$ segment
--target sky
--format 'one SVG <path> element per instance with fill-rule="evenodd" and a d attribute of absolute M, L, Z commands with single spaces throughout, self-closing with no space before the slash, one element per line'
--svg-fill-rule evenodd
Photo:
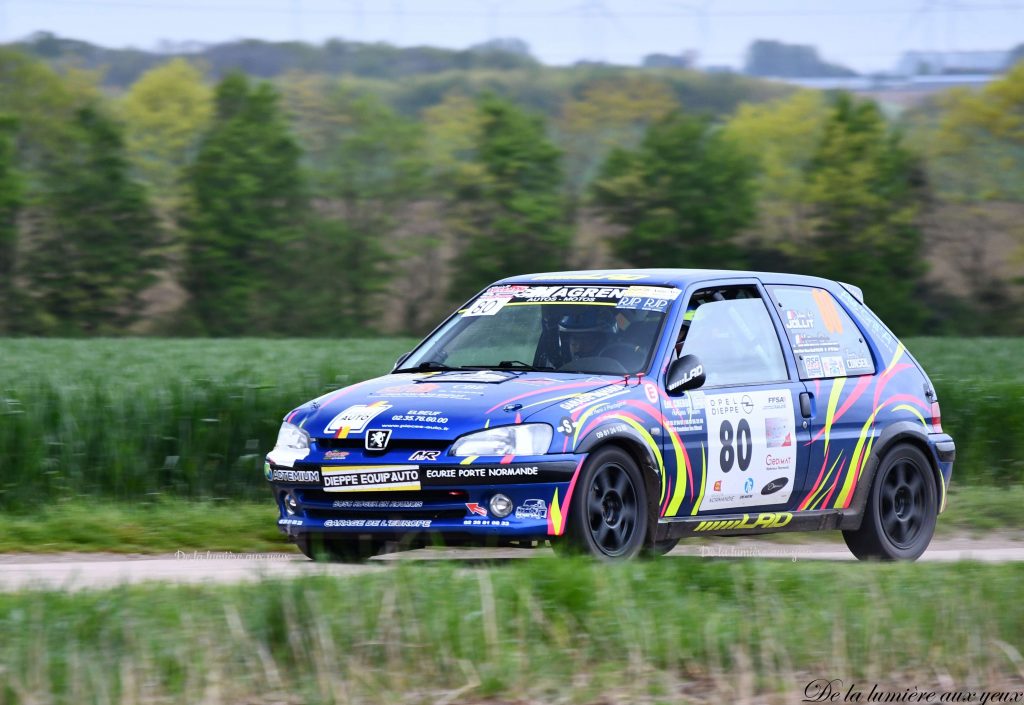
<path fill-rule="evenodd" d="M 742 66 L 745 49 L 756 38 L 815 45 L 824 58 L 863 72 L 892 70 L 904 50 L 951 51 L 1010 49 L 1024 41 L 1024 0 L 599 0 L 179 0 L 0 0 L 0 41 L 11 41 L 42 30 L 111 47 L 161 48 L 163 42 L 197 41 L 211 43 L 242 38 L 319 42 L 334 37 L 359 41 L 383 41 L 401 46 L 420 45 L 462 48 L 497 37 L 517 37 L 529 43 L 532 53 L 544 63 L 562 65 L 585 59 L 637 65 L 646 54 L 697 52 L 699 65 Z"/>

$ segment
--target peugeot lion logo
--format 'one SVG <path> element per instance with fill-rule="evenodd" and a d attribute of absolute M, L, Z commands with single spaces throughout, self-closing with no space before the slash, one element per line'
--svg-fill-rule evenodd
<path fill-rule="evenodd" d="M 365 449 L 369 451 L 381 451 L 386 450 L 391 434 L 391 430 L 383 429 L 371 429 L 367 431 L 365 439 Z"/>

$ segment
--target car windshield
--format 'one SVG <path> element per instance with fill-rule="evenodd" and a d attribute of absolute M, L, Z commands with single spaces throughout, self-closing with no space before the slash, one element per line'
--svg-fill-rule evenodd
<path fill-rule="evenodd" d="M 490 287 L 460 311 L 416 349 L 401 365 L 400 372 L 453 369 L 521 369 L 603 374 L 636 374 L 646 369 L 667 312 L 680 293 L 678 289 L 668 287 L 595 285 L 506 285 Z"/>

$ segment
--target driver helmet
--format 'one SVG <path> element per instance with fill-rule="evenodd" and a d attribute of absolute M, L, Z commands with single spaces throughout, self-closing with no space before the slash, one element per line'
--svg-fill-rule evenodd
<path fill-rule="evenodd" d="M 605 307 L 589 306 L 579 311 L 568 314 L 559 321 L 558 329 L 561 346 L 571 360 L 597 356 L 600 351 L 608 345 L 615 331 L 615 320 L 613 311 Z"/>

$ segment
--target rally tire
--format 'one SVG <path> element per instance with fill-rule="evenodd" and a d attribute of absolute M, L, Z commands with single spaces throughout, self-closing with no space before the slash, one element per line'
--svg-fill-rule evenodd
<path fill-rule="evenodd" d="M 311 560 L 345 563 L 360 563 L 378 554 L 383 547 L 382 543 L 367 536 L 354 535 L 350 536 L 328 536 L 313 534 L 301 534 L 295 538 L 295 542 L 300 551 Z"/>
<path fill-rule="evenodd" d="M 584 465 L 576 485 L 568 515 L 565 534 L 555 547 L 560 553 L 582 553 L 604 560 L 627 560 L 639 554 L 645 546 L 649 511 L 646 491 L 640 469 L 630 455 L 617 447 L 605 447 L 591 454 Z"/>
<path fill-rule="evenodd" d="M 844 540 L 853 554 L 860 560 L 915 560 L 924 553 L 934 533 L 938 511 L 938 495 L 935 477 L 928 459 L 918 447 L 901 443 L 888 451 L 882 459 L 870 490 L 860 529 L 843 531 Z"/>

